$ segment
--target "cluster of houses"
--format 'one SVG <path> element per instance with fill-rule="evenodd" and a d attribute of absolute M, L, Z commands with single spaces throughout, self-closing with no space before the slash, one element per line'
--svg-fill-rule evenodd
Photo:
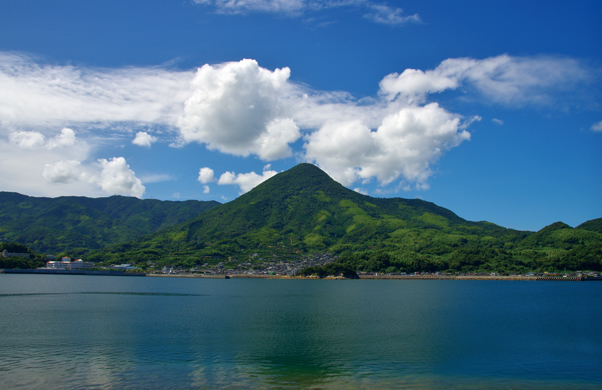
<path fill-rule="evenodd" d="M 274 259 L 271 261 L 265 260 L 256 254 L 252 255 L 254 262 L 239 262 L 234 268 L 231 263 L 236 261 L 236 259 L 230 259 L 229 264 L 222 262 L 212 266 L 206 263 L 200 267 L 189 269 L 184 269 L 180 267 L 167 266 L 162 268 L 160 272 L 164 274 L 193 273 L 201 273 L 207 275 L 234 275 L 238 274 L 253 275 L 287 275 L 294 276 L 301 270 L 307 267 L 324 265 L 333 262 L 337 258 L 327 253 L 319 253 L 305 256 L 300 256 L 288 261 L 278 261 Z"/>

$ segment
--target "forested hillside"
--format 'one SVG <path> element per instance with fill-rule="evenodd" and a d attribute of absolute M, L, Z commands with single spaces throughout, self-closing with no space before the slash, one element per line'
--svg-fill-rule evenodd
<path fill-rule="evenodd" d="M 148 199 L 142 200 L 132 197 L 114 196 L 103 198 L 69 197 L 47 198 L 30 197 L 16 193 L 0 192 L 0 241 L 22 243 L 38 253 L 54 253 L 66 251 L 75 256 L 85 254 L 90 250 L 99 249 L 111 244 L 127 242 L 182 222 L 194 217 L 220 204 L 214 201 L 205 202 L 192 200 L 177 202 Z"/>
<path fill-rule="evenodd" d="M 136 262 L 150 260 L 167 264 L 195 265 L 220 257 L 230 257 L 239 261 L 251 259 L 253 255 L 279 260 L 310 252 L 329 252 L 341 255 L 340 261 L 359 270 L 394 272 L 398 271 L 437 270 L 473 271 L 480 270 L 521 271 L 531 269 L 599 269 L 602 262 L 602 235 L 598 230 L 600 220 L 590 221 L 575 229 L 562 223 L 553 224 L 536 233 L 508 229 L 486 222 L 470 222 L 443 208 L 425 201 L 396 198 L 375 198 L 359 194 L 340 185 L 318 168 L 309 164 L 301 164 L 270 179 L 236 200 L 212 209 L 184 223 L 133 242 L 113 246 L 91 255 L 93 260 L 111 262 Z"/>

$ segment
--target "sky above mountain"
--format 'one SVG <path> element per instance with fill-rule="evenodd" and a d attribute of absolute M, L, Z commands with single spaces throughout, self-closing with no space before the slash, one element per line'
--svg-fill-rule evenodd
<path fill-rule="evenodd" d="M 20 0 L 0 2 L 0 189 L 36 196 L 86 195 L 96 197 L 117 194 L 168 200 L 232 200 L 264 180 L 301 162 L 313 162 L 346 187 L 376 197 L 422 198 L 448 208 L 467 220 L 485 220 L 516 229 L 538 230 L 559 219 L 573 226 L 602 215 L 602 6 L 599 1 L 420 2 L 355 0 L 315 0 L 51 1 Z"/>

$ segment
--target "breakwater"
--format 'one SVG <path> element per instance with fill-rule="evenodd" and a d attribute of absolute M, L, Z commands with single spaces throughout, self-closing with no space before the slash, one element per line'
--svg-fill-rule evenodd
<path fill-rule="evenodd" d="M 472 275 L 450 276 L 420 275 L 422 276 L 392 275 L 359 275 L 359 279 L 392 279 L 415 280 L 494 280 L 517 281 L 602 281 L 602 277 L 590 277 L 568 276 L 567 277 L 561 276 L 520 276 L 516 275 L 512 276 L 490 276 Z"/>
<path fill-rule="evenodd" d="M 55 275 L 85 275 L 108 276 L 134 276 L 143 277 L 147 275 L 144 273 L 139 273 L 120 271 L 101 271 L 79 270 L 70 270 L 48 269 L 0 269 L 0 273 L 13 274 L 41 274 L 46 275 L 50 274 Z"/>
<path fill-rule="evenodd" d="M 145 276 L 152 277 L 166 277 L 193 278 L 214 279 L 228 279 L 231 277 L 228 275 L 213 275 L 193 274 L 189 274 L 179 273 L 177 274 L 148 274 Z"/>
<path fill-rule="evenodd" d="M 301 276 L 279 275 L 264 275 L 234 274 L 230 275 L 224 274 L 209 275 L 180 273 L 176 274 L 150 274 L 118 271 L 61 270 L 45 269 L 0 269 L 0 273 L 15 274 L 28 274 L 81 275 L 112 276 L 136 276 L 176 278 L 220 279 L 242 278 L 255 279 L 308 279 L 323 280 L 348 279 L 341 276 L 336 277 L 332 276 L 321 278 L 314 276 L 305 277 Z M 359 275 L 357 279 L 376 280 L 488 280 L 493 281 L 497 280 L 512 281 L 602 281 L 602 277 L 556 276 L 493 276 L 471 275 L 443 276 L 429 275 L 412 276 L 406 275 Z"/>

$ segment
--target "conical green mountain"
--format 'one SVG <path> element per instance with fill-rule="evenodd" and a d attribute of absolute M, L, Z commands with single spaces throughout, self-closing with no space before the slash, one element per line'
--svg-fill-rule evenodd
<path fill-rule="evenodd" d="M 151 237 L 144 241 L 116 247 L 115 252 L 142 250 L 146 254 L 154 253 L 163 255 L 177 251 L 182 254 L 235 256 L 239 253 L 273 251 L 274 247 L 291 249 L 298 252 L 353 249 L 399 243 L 410 229 L 454 230 L 459 229 L 466 233 L 483 234 L 486 230 L 499 234 L 506 230 L 492 224 L 467 222 L 448 210 L 421 200 L 371 198 L 348 189 L 335 181 L 316 166 L 309 164 L 299 164 L 290 170 L 280 173 L 233 201 L 218 207 L 182 224 Z"/>
<path fill-rule="evenodd" d="M 184 223 L 131 243 L 115 246 L 106 251 L 95 254 L 93 260 L 115 262 L 152 260 L 172 264 L 194 265 L 203 263 L 213 257 L 226 257 L 245 261 L 256 253 L 264 257 L 284 260 L 297 254 L 313 252 L 352 253 L 356 263 L 364 261 L 365 268 L 385 270 L 436 269 L 473 270 L 505 267 L 509 270 L 532 269 L 538 265 L 542 266 L 561 267 L 570 262 L 570 269 L 599 267 L 602 262 L 602 234 L 558 223 L 537 233 L 511 230 L 486 222 L 472 222 L 464 220 L 452 212 L 429 202 L 397 198 L 375 198 L 363 195 L 342 186 L 317 167 L 310 164 L 300 164 L 290 170 L 280 173 L 233 201 L 214 208 Z M 577 253 L 585 260 L 588 264 L 578 263 Z M 376 256 L 385 261 L 374 263 Z"/>

